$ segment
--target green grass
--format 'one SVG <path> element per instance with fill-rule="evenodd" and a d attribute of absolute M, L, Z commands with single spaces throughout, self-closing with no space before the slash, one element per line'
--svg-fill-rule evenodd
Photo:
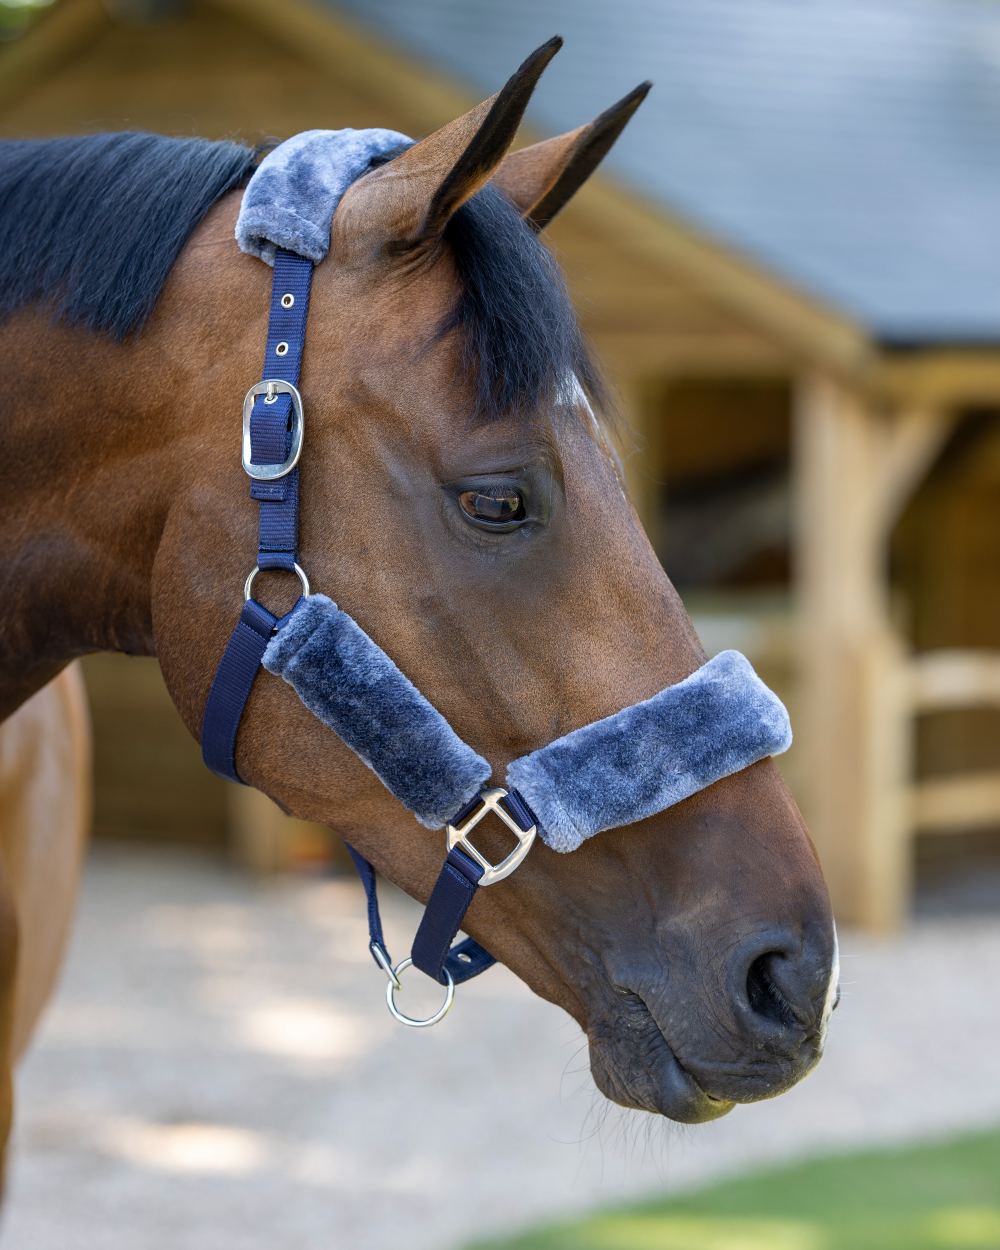
<path fill-rule="evenodd" d="M 605 1211 L 574 1222 L 546 1226 L 507 1240 L 478 1242 L 472 1250 L 1000 1250 L 1000 1130 L 927 1146 L 826 1157 L 718 1184 L 681 1197 Z"/>

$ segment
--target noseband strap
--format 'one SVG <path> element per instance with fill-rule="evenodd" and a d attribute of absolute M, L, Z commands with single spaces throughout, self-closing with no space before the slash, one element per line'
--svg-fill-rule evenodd
<path fill-rule="evenodd" d="M 285 679 L 307 707 L 357 753 L 392 793 L 428 828 L 446 827 L 447 852 L 408 958 L 393 966 L 382 931 L 374 868 L 349 845 L 367 895 L 371 954 L 386 976 L 389 1011 L 407 1025 L 435 1024 L 451 1006 L 455 986 L 487 969 L 495 958 L 473 940 L 455 941 L 477 891 L 504 879 L 522 863 L 537 836 L 563 853 L 603 830 L 640 821 L 765 757 L 787 749 L 791 736 L 786 710 L 738 652 L 724 652 L 658 694 L 574 731 L 508 765 L 506 787 L 484 788 L 492 773 L 488 762 L 468 745 L 352 617 L 323 595 L 313 595 L 298 559 L 299 460 L 305 441 L 305 408 L 297 388 L 304 349 L 313 263 L 325 256 L 333 211 L 347 186 L 404 138 L 387 131 L 307 132 L 268 154 L 247 188 L 237 228 L 239 246 L 273 264 L 274 274 L 262 380 L 249 389 L 243 405 L 243 464 L 259 509 L 258 554 L 244 588 L 245 602 L 208 691 L 201 736 L 204 761 L 216 773 L 239 783 L 236 761 L 237 731 L 261 666 Z M 430 1018 L 412 1019 L 396 1003 L 401 973 L 412 964 L 447 988 L 444 1003 Z M 295 573 L 304 592 L 291 612 L 279 619 L 253 598 L 254 577 L 264 569 Z M 499 863 L 490 863 L 472 841 L 475 827 L 488 816 L 503 822 L 516 845 Z"/>

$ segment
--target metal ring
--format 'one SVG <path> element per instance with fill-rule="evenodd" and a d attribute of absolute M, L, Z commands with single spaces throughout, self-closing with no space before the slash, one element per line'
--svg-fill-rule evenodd
<path fill-rule="evenodd" d="M 293 569 L 299 580 L 303 596 L 310 596 L 310 585 L 306 574 L 298 563 L 293 563 Z M 244 586 L 244 596 L 245 602 L 250 600 L 252 593 L 252 587 L 255 578 L 261 570 L 256 564 L 246 579 Z M 271 570 L 266 571 L 286 571 L 286 570 Z"/>
<path fill-rule="evenodd" d="M 295 299 L 294 294 L 290 293 L 285 293 L 281 298 L 281 306 L 287 309 L 290 308 L 294 305 Z"/>
<path fill-rule="evenodd" d="M 403 1014 L 397 1007 L 395 1003 L 396 986 L 392 980 L 388 981 L 386 989 L 386 1000 L 390 1012 L 397 1021 L 410 1027 L 420 1028 L 434 1025 L 444 1018 L 453 1004 L 455 995 L 455 983 L 449 970 L 445 966 L 444 971 L 447 980 L 446 995 L 443 1005 L 432 1015 L 426 1018 L 418 1019 Z M 400 974 L 413 964 L 412 958 L 407 957 L 398 963 L 392 971 L 398 985 Z"/>

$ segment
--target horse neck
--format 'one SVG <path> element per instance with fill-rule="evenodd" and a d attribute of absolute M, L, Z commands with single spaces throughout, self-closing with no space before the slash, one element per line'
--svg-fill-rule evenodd
<path fill-rule="evenodd" d="M 0 343 L 7 374 L 0 435 L 0 540 L 4 554 L 0 566 L 0 719 L 6 716 L 73 657 L 102 648 L 148 655 L 153 649 L 149 588 L 151 568 L 164 513 L 164 489 L 169 479 L 169 441 L 157 435 L 148 414 L 139 411 L 141 349 L 125 348 L 81 330 L 53 325 L 49 316 L 35 312 L 20 314 L 0 327 Z"/>

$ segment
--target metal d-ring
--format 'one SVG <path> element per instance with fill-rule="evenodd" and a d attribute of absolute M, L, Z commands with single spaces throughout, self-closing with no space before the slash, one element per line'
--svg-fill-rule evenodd
<path fill-rule="evenodd" d="M 299 580 L 303 596 L 309 597 L 310 592 L 310 585 L 306 574 L 298 563 L 293 563 L 293 569 Z M 246 579 L 244 586 L 244 596 L 245 602 L 250 600 L 252 593 L 252 588 L 254 580 L 260 571 L 259 566 L 255 565 Z M 282 571 L 273 569 L 268 571 Z"/>
<path fill-rule="evenodd" d="M 451 1008 L 455 995 L 455 982 L 450 972 L 445 966 L 443 970 L 447 979 L 446 994 L 443 1005 L 431 1016 L 421 1019 L 410 1017 L 400 1011 L 395 1002 L 395 995 L 399 982 L 400 974 L 413 964 L 412 958 L 407 957 L 399 962 L 392 971 L 393 978 L 388 981 L 386 989 L 386 1000 L 390 1012 L 397 1021 L 410 1027 L 420 1028 L 432 1026 L 441 1021 Z"/>

